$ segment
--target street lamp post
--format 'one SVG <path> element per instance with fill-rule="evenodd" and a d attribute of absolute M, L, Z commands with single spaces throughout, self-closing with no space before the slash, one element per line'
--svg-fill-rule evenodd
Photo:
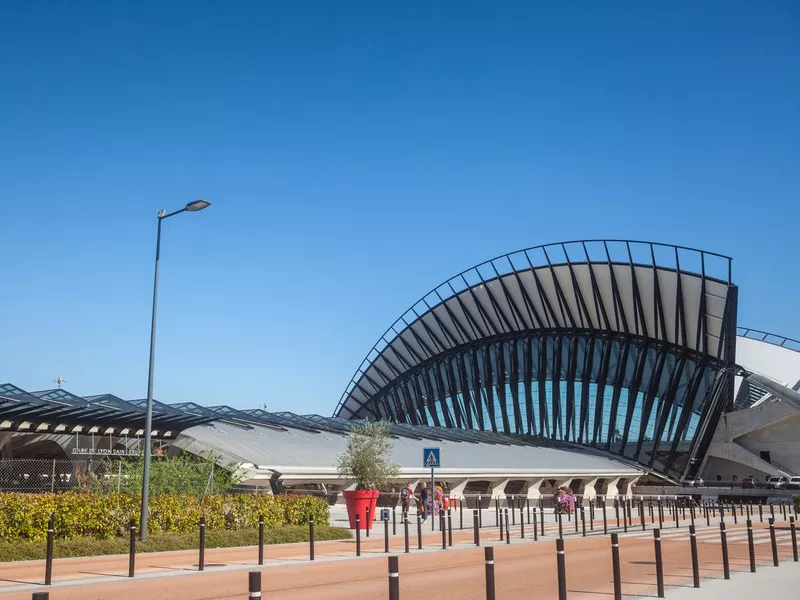
<path fill-rule="evenodd" d="M 153 292 L 151 324 L 150 349 L 146 409 L 145 436 L 144 470 L 143 475 L 141 512 L 140 517 L 140 539 L 143 543 L 147 538 L 149 494 L 149 478 L 151 458 L 151 446 L 153 395 L 155 348 L 158 281 L 160 253 L 160 247 L 162 224 L 163 220 L 184 212 L 197 212 L 209 206 L 210 202 L 203 200 L 197 200 L 189 203 L 182 209 L 169 213 L 162 210 L 158 213 L 158 220 Z"/>

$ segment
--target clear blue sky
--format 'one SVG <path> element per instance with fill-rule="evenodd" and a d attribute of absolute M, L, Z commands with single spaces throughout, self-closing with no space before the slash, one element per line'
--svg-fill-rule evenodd
<path fill-rule="evenodd" d="M 67 378 L 66 388 L 81 395 L 109 392 L 128 398 L 145 396 L 156 213 L 204 196 L 214 204 L 202 213 L 181 215 L 165 222 L 155 397 L 168 402 L 189 401 L 329 414 L 361 359 L 387 326 L 418 297 L 448 277 L 491 256 L 540 243 L 587 237 L 633 237 L 696 246 L 732 255 L 740 296 L 740 323 L 800 338 L 798 239 L 800 167 L 800 6 L 795 2 L 455 2 L 6 2 L 0 18 L 0 249 L 2 258 L 0 378 L 31 390 L 53 387 L 56 376 Z"/>

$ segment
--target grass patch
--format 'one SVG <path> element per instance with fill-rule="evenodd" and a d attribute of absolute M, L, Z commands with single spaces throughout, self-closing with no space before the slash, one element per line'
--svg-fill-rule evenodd
<path fill-rule="evenodd" d="M 129 549 L 129 540 L 125 538 L 103 539 L 80 538 L 68 540 L 54 540 L 54 558 L 127 554 Z M 143 543 L 137 539 L 136 546 L 137 553 L 199 549 L 199 534 L 160 533 L 149 536 L 147 542 Z M 258 529 L 243 529 L 241 530 L 212 530 L 206 532 L 206 548 L 223 548 L 258 545 Z M 46 558 L 46 542 L 16 541 L 12 542 L 0 542 L 0 562 L 42 559 Z M 299 542 L 307 542 L 309 538 L 308 526 L 286 526 L 265 528 L 265 544 L 279 544 Z M 350 539 L 351 533 L 345 529 L 323 526 L 316 526 L 315 531 L 315 541 Z"/>

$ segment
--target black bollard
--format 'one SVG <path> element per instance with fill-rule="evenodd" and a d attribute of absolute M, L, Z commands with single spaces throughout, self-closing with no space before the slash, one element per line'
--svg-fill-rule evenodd
<path fill-rule="evenodd" d="M 581 506 L 581 521 L 582 533 L 582 537 L 586 537 L 586 529 L 585 514 L 585 510 L 583 506 Z"/>
<path fill-rule="evenodd" d="M 423 546 L 422 545 L 422 527 L 421 520 L 419 512 L 417 514 L 417 527 L 418 545 L 418 549 L 421 550 Z"/>
<path fill-rule="evenodd" d="M 248 585 L 248 598 L 253 599 L 257 598 L 261 598 L 261 574 L 258 570 L 249 572 Z"/>
<path fill-rule="evenodd" d="M 49 592 L 34 592 L 32 595 L 32 600 L 49 600 Z"/>
<path fill-rule="evenodd" d="M 463 496 L 460 502 L 459 500 L 459 518 L 460 522 L 459 527 L 460 530 L 463 530 L 464 526 L 463 525 L 463 507 L 464 501 Z"/>
<path fill-rule="evenodd" d="M 495 600 L 495 585 L 494 562 L 493 547 L 487 547 L 484 549 L 485 557 L 485 575 L 486 597 L 487 600 Z"/>
<path fill-rule="evenodd" d="M 646 522 L 645 518 L 643 501 L 640 498 L 639 505 L 639 512 L 642 531 L 646 531 Z"/>
<path fill-rule="evenodd" d="M 521 539 L 525 539 L 524 524 L 525 526 L 523 508 L 520 506 L 520 515 Z"/>
<path fill-rule="evenodd" d="M 396 535 L 396 507 L 392 507 L 392 535 Z"/>
<path fill-rule="evenodd" d="M 675 527 L 678 528 L 680 527 L 680 513 L 677 504 L 675 504 L 674 511 Z"/>
<path fill-rule="evenodd" d="M 655 520 L 652 500 L 651 498 L 648 502 L 648 505 L 649 513 L 651 520 L 651 524 L 654 524 L 654 518 Z"/>
<path fill-rule="evenodd" d="M 558 596 L 559 600 L 567 600 L 566 572 L 565 571 L 565 559 L 564 540 L 560 538 L 556 540 L 557 563 L 558 585 Z"/>
<path fill-rule="evenodd" d="M 478 512 L 476 509 L 473 513 L 474 542 L 476 546 L 480 546 L 480 536 L 479 519 Z"/>
<path fill-rule="evenodd" d="M 628 520 L 628 525 L 632 527 L 632 504 L 631 499 L 626 499 L 627 512 Z"/>
<path fill-rule="evenodd" d="M 385 553 L 389 553 L 389 525 L 388 516 L 387 514 L 384 520 L 384 549 Z"/>
<path fill-rule="evenodd" d="M 750 571 L 755 574 L 756 571 L 756 564 L 754 543 L 752 525 L 752 521 L 748 519 L 747 522 L 747 534 L 749 551 Z"/>
<path fill-rule="evenodd" d="M 771 502 L 769 504 L 770 512 L 770 516 L 774 521 L 775 517 L 774 504 Z"/>
<path fill-rule="evenodd" d="M 403 515 L 404 537 L 404 542 L 405 546 L 404 547 L 405 553 L 410 553 L 409 540 L 409 533 L 408 514 L 404 511 Z"/>
<path fill-rule="evenodd" d="M 506 543 L 510 545 L 510 540 L 509 519 L 508 508 L 506 508 L 505 511 L 505 517 L 506 539 Z M 512 516 L 513 514 L 513 507 L 512 509 Z"/>
<path fill-rule="evenodd" d="M 534 541 L 538 541 L 538 532 L 536 512 L 535 508 L 534 506 L 533 517 L 533 529 Z"/>
<path fill-rule="evenodd" d="M 760 502 L 758 506 L 759 508 L 759 516 L 760 522 L 764 523 L 763 522 L 763 506 Z"/>
<path fill-rule="evenodd" d="M 730 571 L 728 551 L 727 544 L 727 540 L 726 525 L 722 520 L 719 525 L 720 529 L 720 533 L 721 547 L 723 563 L 723 571 L 724 579 L 730 579 Z"/>
<path fill-rule="evenodd" d="M 696 537 L 696 530 L 694 525 L 689 525 L 690 540 L 690 544 L 693 579 L 693 585 L 696 589 L 700 587 L 699 563 L 698 560 L 698 551 Z"/>
<path fill-rule="evenodd" d="M 541 499 L 540 501 L 540 534 L 543 538 L 545 535 L 544 510 L 543 506 L 541 504 Z"/>
<path fill-rule="evenodd" d="M 710 527 L 710 513 L 708 505 L 706 505 L 705 508 L 705 515 L 707 523 L 707 527 Z"/>
<path fill-rule="evenodd" d="M 617 533 L 612 533 L 611 536 L 612 562 L 613 580 L 614 588 L 614 600 L 622 600 L 620 563 L 619 550 L 619 542 Z"/>
<path fill-rule="evenodd" d="M 198 562 L 199 571 L 204 571 L 205 547 L 205 518 L 201 516 L 199 524 L 199 564 Z"/>
<path fill-rule="evenodd" d="M 264 558 L 264 520 L 263 515 L 259 515 L 258 541 L 258 564 L 263 566 Z"/>
<path fill-rule="evenodd" d="M 500 542 L 504 541 L 503 515 L 502 512 L 498 511 L 498 516 L 499 520 L 498 522 L 499 526 Z"/>
<path fill-rule="evenodd" d="M 617 527 L 618 529 L 620 526 L 619 505 L 619 500 L 615 499 L 614 501 L 614 505 Z"/>
<path fill-rule="evenodd" d="M 452 509 L 448 508 L 447 513 L 447 519 L 448 541 L 448 546 L 452 547 L 453 544 L 452 539 L 452 521 L 451 510 Z"/>
<path fill-rule="evenodd" d="M 45 581 L 45 585 L 51 585 L 52 580 L 53 560 L 54 529 L 54 513 L 51 513 L 48 523 L 46 549 Z"/>
<path fill-rule="evenodd" d="M 627 535 L 628 531 L 628 521 L 627 516 L 625 512 L 625 505 L 623 501 L 623 520 L 622 518 L 624 529 L 624 531 Z"/>
<path fill-rule="evenodd" d="M 442 549 L 445 550 L 447 549 L 447 528 L 446 528 L 444 512 L 440 510 L 440 527 L 442 542 Z"/>
<path fill-rule="evenodd" d="M 793 561 L 798 563 L 798 551 L 796 531 L 795 517 L 789 516 L 790 523 L 791 539 L 792 544 L 793 556 Z"/>
<path fill-rule="evenodd" d="M 399 600 L 399 560 L 397 556 L 388 557 L 388 568 L 389 590 L 389 600 Z"/>
<path fill-rule="evenodd" d="M 135 574 L 135 557 L 136 529 L 135 522 L 132 518 L 129 523 L 129 568 L 128 577 L 133 578 Z"/>
<path fill-rule="evenodd" d="M 606 506 L 605 499 L 604 497 L 602 506 L 603 512 L 603 529 L 604 535 L 607 535 L 608 531 L 607 524 L 607 519 Z"/>
<path fill-rule="evenodd" d="M 559 538 L 563 538 L 563 532 L 562 515 L 560 511 L 559 510 L 557 517 L 558 520 Z"/>
<path fill-rule="evenodd" d="M 694 526 L 695 524 L 695 519 L 694 504 L 693 504 L 689 506 L 690 510 L 690 515 L 691 525 Z"/>
<path fill-rule="evenodd" d="M 779 566 L 779 561 L 777 543 L 775 531 L 775 522 L 773 518 L 769 518 L 769 522 L 770 538 L 772 550 L 773 562 L 774 566 L 777 567 Z"/>
<path fill-rule="evenodd" d="M 595 519 L 594 511 L 595 503 L 590 501 L 589 504 L 589 516 L 590 530 L 593 531 L 594 529 L 594 517 Z"/>
<path fill-rule="evenodd" d="M 530 526 L 531 522 L 530 499 L 531 498 L 526 498 L 526 504 L 527 522 Z"/>
<path fill-rule="evenodd" d="M 496 524 L 500 524 L 501 515 L 499 507 L 499 497 L 495 497 L 495 502 L 496 520 Z"/>
<path fill-rule="evenodd" d="M 575 511 L 574 527 L 574 531 L 577 535 L 578 531 L 578 519 L 577 506 L 576 504 Z M 571 514 L 571 509 L 570 511 L 570 516 Z"/>
<path fill-rule="evenodd" d="M 736 510 L 735 506 L 732 506 L 731 509 L 732 514 L 734 522 L 734 525 L 738 525 L 738 519 Z"/>
<path fill-rule="evenodd" d="M 370 519 L 370 509 L 368 505 L 366 508 L 365 517 L 366 517 L 365 521 L 365 525 L 366 537 L 369 538 L 370 536 L 370 531 L 372 523 Z"/>
<path fill-rule="evenodd" d="M 357 514 L 355 519 L 356 521 L 356 556 L 360 558 L 361 552 L 361 537 L 360 532 L 361 530 L 360 515 Z"/>
<path fill-rule="evenodd" d="M 724 510 L 724 505 L 720 503 L 719 507 L 720 517 L 720 522 L 724 522 L 725 511 Z"/>
<path fill-rule="evenodd" d="M 665 598 L 663 572 L 662 551 L 661 544 L 660 529 L 654 529 L 654 541 L 655 555 L 656 569 L 657 591 L 657 596 L 660 598 Z"/>
<path fill-rule="evenodd" d="M 511 524 L 512 526 L 516 526 L 516 520 L 514 508 L 514 497 L 512 496 L 510 501 L 509 504 L 511 511 L 511 518 L 512 520 Z M 506 516 L 508 516 L 508 508 L 506 508 Z"/>
<path fill-rule="evenodd" d="M 481 496 L 478 496 L 478 520 L 479 528 L 482 528 L 482 511 Z"/>
<path fill-rule="evenodd" d="M 659 529 L 663 528 L 663 505 L 661 500 L 660 497 L 657 503 L 657 508 L 659 524 Z"/>
<path fill-rule="evenodd" d="M 785 502 L 783 503 L 782 504 L 782 510 L 783 520 L 786 521 L 787 519 L 787 506 Z"/>

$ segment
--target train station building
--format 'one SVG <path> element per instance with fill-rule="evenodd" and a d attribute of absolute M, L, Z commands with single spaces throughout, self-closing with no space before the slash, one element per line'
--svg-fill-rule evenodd
<path fill-rule="evenodd" d="M 424 478 L 421 447 L 441 446 L 444 465 L 439 474 L 455 492 L 497 495 L 512 493 L 535 498 L 562 484 L 589 496 L 626 494 L 633 482 L 680 482 L 701 476 L 708 482 L 800 475 L 800 341 L 739 326 L 738 320 L 739 291 L 730 257 L 691 248 L 637 241 L 589 240 L 534 247 L 494 258 L 453 276 L 420 298 L 382 334 L 354 374 L 330 417 L 229 407 L 222 397 L 218 406 L 200 406 L 189 397 L 154 403 L 153 454 L 213 454 L 221 467 L 236 471 L 246 483 L 275 493 L 297 485 L 337 489 L 350 485 L 338 479 L 334 465 L 353 423 L 367 419 L 393 422 L 394 460 L 400 465 L 404 482 Z M 28 392 L 9 383 L 0 385 L 0 453 L 2 464 L 19 459 L 60 460 L 128 459 L 142 451 L 145 401 L 124 400 L 112 394 L 79 397 L 61 389 Z M 0 488 L 13 489 L 0 470 Z"/>

